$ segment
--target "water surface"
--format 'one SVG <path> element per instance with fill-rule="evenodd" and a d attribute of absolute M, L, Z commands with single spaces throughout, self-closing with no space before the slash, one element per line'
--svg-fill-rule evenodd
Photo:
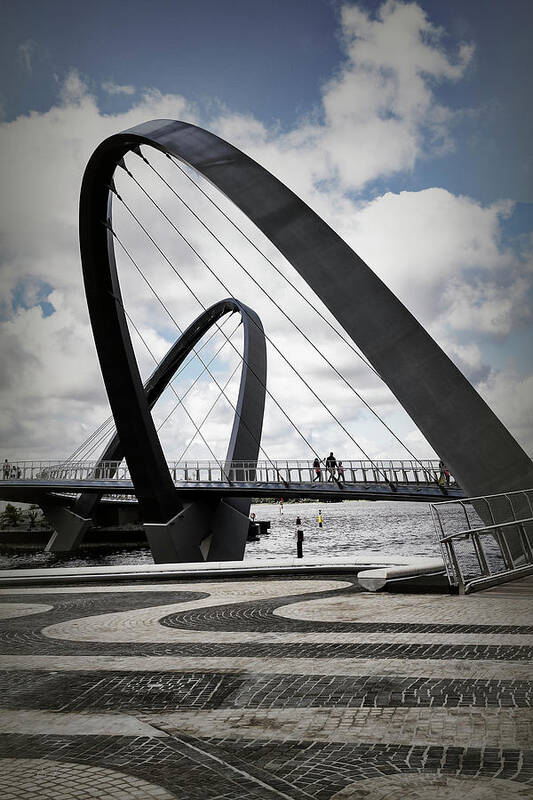
<path fill-rule="evenodd" d="M 304 554 L 324 557 L 347 556 L 356 551 L 367 550 L 382 554 L 392 554 L 406 556 L 440 556 L 440 550 L 432 522 L 429 504 L 423 503 L 395 501 L 381 502 L 360 500 L 335 503 L 285 503 L 281 514 L 279 504 L 254 504 L 251 509 L 258 520 L 270 520 L 271 526 L 270 533 L 247 545 L 245 558 L 266 560 L 296 555 L 296 518 L 300 516 L 304 533 Z M 0 569 L 57 566 L 85 566 L 153 563 L 148 546 L 132 549 L 86 550 L 69 556 L 49 554 L 42 551 L 7 554 L 0 554 Z M 319 529 L 318 522 L 319 509 L 322 513 L 323 526 Z"/>

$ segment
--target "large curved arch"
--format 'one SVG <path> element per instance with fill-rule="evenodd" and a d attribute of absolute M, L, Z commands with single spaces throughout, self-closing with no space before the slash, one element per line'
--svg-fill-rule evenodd
<path fill-rule="evenodd" d="M 91 158 L 84 177 L 80 207 L 80 240 L 86 291 L 96 343 L 110 397 L 116 394 L 116 381 L 127 380 L 129 397 L 136 396 L 136 407 L 125 435 L 129 437 L 132 431 L 142 431 L 142 450 L 149 449 L 154 436 L 147 423 L 148 410 L 145 406 L 120 302 L 112 249 L 112 233 L 102 225 L 111 213 L 110 188 L 114 168 L 127 151 L 145 144 L 172 155 L 194 168 L 228 196 L 278 248 L 309 284 L 372 363 L 438 454 L 446 461 L 468 494 L 477 495 L 533 486 L 533 463 L 475 390 L 414 317 L 375 274 L 325 222 L 281 182 L 240 150 L 213 134 L 189 123 L 155 119 L 110 137 L 99 145 Z M 163 517 L 168 513 L 170 481 L 156 490 L 157 503 L 146 502 L 148 512 Z M 158 475 L 163 471 L 162 456 L 155 448 L 145 468 Z M 117 397 L 113 408 L 116 417 L 124 416 L 124 406 Z"/>
<path fill-rule="evenodd" d="M 259 317 L 253 310 L 235 298 L 227 298 L 214 304 L 199 315 L 178 338 L 144 384 L 144 391 L 149 410 L 153 408 L 179 368 L 203 336 L 226 314 L 239 313 L 243 327 L 243 362 L 233 424 L 225 459 L 226 463 L 241 461 L 256 463 L 259 454 L 264 412 L 267 371 L 266 344 L 263 326 Z M 86 523 L 92 516 L 101 498 L 101 494 L 85 492 L 81 494 L 70 510 L 67 518 L 71 522 L 64 537 L 54 535 L 47 549 L 53 551 L 69 550 L 79 546 L 88 527 Z M 124 458 L 124 449 L 118 431 L 106 446 L 98 463 L 120 461 Z M 223 501 L 247 517 L 249 513 L 250 500 L 243 498 L 227 498 Z M 224 537 L 225 531 L 210 530 L 217 540 Z M 220 542 L 219 549 L 224 549 L 224 543 Z M 56 518 L 56 523 L 61 528 L 61 522 Z M 85 521 L 76 524 L 76 518 Z M 142 491 L 142 487 L 135 486 L 137 491 Z M 57 509 L 48 510 L 52 515 Z"/>
<path fill-rule="evenodd" d="M 237 403 L 225 461 L 245 461 L 256 462 L 259 454 L 264 412 L 266 385 L 266 345 L 264 331 L 260 318 L 253 310 L 235 298 L 227 298 L 214 304 L 197 317 L 179 337 L 144 384 L 144 389 L 149 409 L 153 408 L 183 362 L 203 336 L 226 314 L 239 312 L 243 326 L 243 361 Z M 118 431 L 107 445 L 98 462 L 121 461 L 124 457 L 124 450 Z M 93 493 L 83 493 L 71 510 L 83 517 L 90 516 L 100 497 Z"/>

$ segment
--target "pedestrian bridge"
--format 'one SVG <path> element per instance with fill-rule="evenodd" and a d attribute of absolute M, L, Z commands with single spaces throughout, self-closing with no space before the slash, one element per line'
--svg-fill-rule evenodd
<path fill-rule="evenodd" d="M 80 196 L 79 232 L 82 269 L 90 320 L 111 414 L 68 459 L 6 464 L 0 482 L 0 498 L 39 504 L 55 532 L 46 548 L 59 552 L 73 550 L 104 509 L 126 517 L 120 504 L 135 504 L 156 563 L 242 560 L 249 527 L 249 507 L 254 497 L 436 501 L 520 489 L 533 484 L 533 463 L 456 367 L 382 281 L 310 207 L 253 159 L 218 137 L 185 121 L 152 120 L 107 138 L 95 150 L 85 169 Z M 265 449 L 263 422 L 266 402 L 295 438 L 299 452 L 321 458 L 300 424 L 300 396 L 297 385 L 336 433 L 322 436 L 366 460 L 343 459 L 331 472 L 323 461 L 318 477 L 311 461 L 272 459 Z M 461 485 L 439 470 L 437 461 L 419 461 L 409 445 L 371 403 L 359 382 L 359 363 L 363 374 L 384 382 L 432 448 L 460 479 Z M 121 297 L 119 271 L 133 269 L 160 308 L 175 340 L 160 360 Z M 355 419 L 383 427 L 411 461 L 373 460 L 363 439 L 352 430 Z M 207 421 L 221 399 L 232 408 L 233 420 L 225 457 L 218 461 Z M 209 185 L 236 207 L 270 244 L 266 252 L 205 188 Z M 290 396 L 283 398 L 267 384 L 267 349 L 287 371 Z M 219 391 L 201 421 L 188 394 L 201 379 Z M 167 450 L 185 444 L 177 462 L 168 462 L 159 433 L 177 410 L 188 418 L 175 421 L 179 436 L 168 436 Z M 156 287 L 163 273 L 165 293 L 197 315 L 185 329 Z M 146 381 L 141 380 L 133 331 L 156 367 Z M 168 387 L 177 400 L 163 421 L 151 413 Z M 184 461 L 196 442 L 214 461 Z M 283 338 L 262 326 L 273 312 L 282 323 Z M 238 363 L 226 382 L 219 380 L 219 367 L 233 362 L 236 353 Z M 235 403 L 227 389 L 240 366 L 240 380 Z M 316 384 L 316 371 L 301 354 L 310 354 L 325 378 Z M 198 362 L 202 369 L 191 385 L 189 365 Z M 347 355 L 358 370 L 348 374 L 341 363 Z M 209 282 L 210 305 L 196 290 Z M 270 255 L 276 252 L 288 263 L 281 270 Z M 177 259 L 183 245 L 194 261 Z M 200 236 L 188 233 L 192 218 Z M 331 356 L 339 343 L 345 356 Z M 250 247 L 254 247 L 253 268 L 249 268 Z M 142 271 L 147 259 L 153 274 Z M 170 290 L 168 267 L 175 277 Z M 194 262 L 194 281 L 187 279 Z M 162 206 L 164 193 L 171 213 Z M 233 247 L 243 247 L 244 259 Z M 139 201 L 146 206 L 138 217 Z M 296 302 L 306 316 L 296 313 Z"/>
<path fill-rule="evenodd" d="M 176 492 L 190 498 L 199 493 L 209 493 L 237 497 L 261 497 L 288 498 L 301 497 L 327 500 L 340 499 L 404 500 L 433 501 L 441 497 L 457 498 L 465 496 L 452 477 L 448 486 L 441 477 L 437 461 L 391 460 L 342 460 L 332 472 L 322 466 L 318 476 L 311 460 L 278 460 L 253 462 L 237 461 L 226 463 L 211 461 L 168 462 L 168 467 Z M 133 502 L 135 490 L 125 461 L 62 462 L 58 461 L 23 461 L 12 464 L 0 484 L 0 496 L 5 499 L 21 500 L 25 496 L 30 502 L 44 493 L 64 494 L 98 493 L 116 501 Z"/>

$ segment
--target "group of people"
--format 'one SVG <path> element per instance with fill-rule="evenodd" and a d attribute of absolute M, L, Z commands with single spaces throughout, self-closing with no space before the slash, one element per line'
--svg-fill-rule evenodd
<path fill-rule="evenodd" d="M 16 465 L 11 466 L 6 458 L 3 463 L 2 472 L 4 481 L 10 478 L 21 478 L 21 469 Z"/>
<path fill-rule="evenodd" d="M 325 467 L 325 471 L 328 476 L 327 481 L 344 481 L 344 468 L 341 460 L 337 461 L 332 451 L 329 455 L 324 461 Z M 314 460 L 313 467 L 316 476 L 313 478 L 313 482 L 317 480 L 322 481 L 322 467 L 320 459 L 317 456 Z"/>
<path fill-rule="evenodd" d="M 323 480 L 323 471 L 322 464 L 325 464 L 325 472 L 328 476 L 327 481 L 331 481 L 344 482 L 344 468 L 341 460 L 337 461 L 333 453 L 331 451 L 329 455 L 322 463 L 318 456 L 314 458 L 313 465 L 314 475 L 313 482 Z M 440 459 L 439 464 L 439 475 L 438 482 L 440 486 L 449 486 L 451 481 L 450 471 L 444 462 Z"/>

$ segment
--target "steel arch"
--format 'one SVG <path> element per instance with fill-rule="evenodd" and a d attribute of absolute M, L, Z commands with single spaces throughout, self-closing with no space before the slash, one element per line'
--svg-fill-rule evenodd
<path fill-rule="evenodd" d="M 108 395 L 134 483 L 143 488 L 139 499 L 147 519 L 166 521 L 177 509 L 172 483 L 152 422 L 134 356 L 123 311 L 113 251 L 113 235 L 110 227 L 113 172 L 124 155 L 142 145 L 149 145 L 190 165 L 232 200 L 276 246 L 304 278 L 368 358 L 438 454 L 446 461 L 468 495 L 480 496 L 533 485 L 533 463 L 476 391 L 408 310 L 350 247 L 314 212 L 286 186 L 247 155 L 215 135 L 189 123 L 169 120 L 153 120 L 112 136 L 101 143 L 91 157 L 84 174 L 80 202 L 80 245 L 85 287 L 93 331 Z"/>
<path fill-rule="evenodd" d="M 235 298 L 228 298 L 214 304 L 197 317 L 179 337 L 145 383 L 144 388 L 149 408 L 152 409 L 185 359 L 208 330 L 228 313 L 239 313 L 243 324 L 243 362 L 235 414 L 225 461 L 245 461 L 256 462 L 259 454 L 266 390 L 266 345 L 264 331 L 260 318 L 253 310 Z M 92 493 L 83 493 L 72 508 L 73 512 L 84 518 L 90 517 L 100 498 Z M 99 462 L 121 461 L 125 456 L 118 431 L 100 457 Z M 247 514 L 249 509 L 240 509 Z"/>

